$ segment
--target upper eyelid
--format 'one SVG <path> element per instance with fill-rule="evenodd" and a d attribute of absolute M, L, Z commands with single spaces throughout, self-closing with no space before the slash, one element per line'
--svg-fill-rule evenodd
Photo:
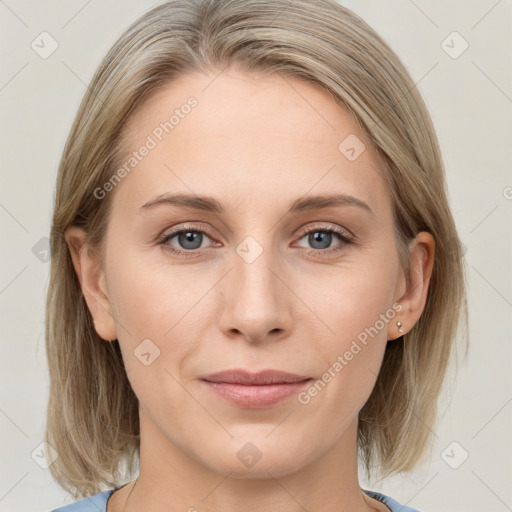
<path fill-rule="evenodd" d="M 322 231 L 332 231 L 336 232 L 341 231 L 348 237 L 352 239 L 353 237 L 355 240 L 355 235 L 351 231 L 344 227 L 340 226 L 335 226 L 334 224 L 326 222 L 325 225 L 321 225 L 321 221 L 320 223 L 312 225 L 307 226 L 299 230 L 299 235 L 306 234 L 310 233 L 310 232 L 315 230 Z"/>
<path fill-rule="evenodd" d="M 164 231 L 159 237 L 159 239 L 166 239 L 177 235 L 183 232 L 191 231 L 195 231 L 204 233 L 211 238 L 214 238 L 213 234 L 211 234 L 209 230 L 202 227 L 198 225 L 194 227 L 191 223 L 190 227 L 184 226 L 185 227 L 180 227 L 176 229 L 172 229 L 169 231 Z"/>

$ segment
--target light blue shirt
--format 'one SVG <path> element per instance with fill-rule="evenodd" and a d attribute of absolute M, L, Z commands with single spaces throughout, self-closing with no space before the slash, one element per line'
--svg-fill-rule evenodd
<path fill-rule="evenodd" d="M 68 505 L 53 510 L 50 512 L 106 512 L 106 508 L 107 502 L 112 493 L 121 487 L 117 487 L 117 488 L 99 493 L 93 496 L 83 499 L 72 504 Z M 380 501 L 389 507 L 392 512 L 419 512 L 418 510 L 401 504 L 392 498 L 380 493 L 363 489 L 364 492 L 371 497 Z"/>

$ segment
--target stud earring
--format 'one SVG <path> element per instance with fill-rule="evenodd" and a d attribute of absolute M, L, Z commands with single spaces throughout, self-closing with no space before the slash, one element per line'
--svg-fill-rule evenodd
<path fill-rule="evenodd" d="M 396 323 L 398 327 L 398 332 L 401 333 L 403 332 L 402 327 L 401 329 L 402 325 L 403 325 L 401 321 L 397 321 Z"/>

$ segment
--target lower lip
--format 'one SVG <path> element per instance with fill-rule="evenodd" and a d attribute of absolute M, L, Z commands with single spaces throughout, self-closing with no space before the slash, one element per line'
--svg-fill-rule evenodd
<path fill-rule="evenodd" d="M 276 404 L 291 396 L 295 395 L 304 387 L 309 384 L 312 379 L 294 383 L 285 383 L 266 385 L 247 385 L 217 382 L 203 381 L 211 391 L 238 406 L 248 408 L 265 408 Z"/>

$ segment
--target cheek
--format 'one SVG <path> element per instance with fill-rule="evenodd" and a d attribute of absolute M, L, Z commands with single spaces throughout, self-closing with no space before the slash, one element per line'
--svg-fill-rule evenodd
<path fill-rule="evenodd" d="M 325 274 L 316 276 L 314 280 L 304 290 L 309 290 L 308 301 L 312 304 L 312 308 L 330 329 L 328 332 L 330 340 L 334 339 L 338 349 L 343 347 L 346 342 L 356 338 L 360 334 L 376 326 L 379 332 L 371 338 L 387 338 L 387 323 L 383 325 L 381 319 L 383 314 L 389 316 L 395 312 L 392 307 L 396 278 L 396 264 L 387 265 L 382 261 L 368 261 L 368 264 L 348 265 Z"/>
<path fill-rule="evenodd" d="M 304 395 L 303 403 L 311 403 L 313 407 L 327 406 L 341 420 L 354 414 L 363 406 L 372 391 L 379 371 L 386 345 L 389 326 L 396 322 L 396 311 L 393 307 L 393 296 L 395 287 L 397 263 L 392 256 L 388 258 L 374 258 L 349 264 L 311 282 L 304 290 L 318 290 L 309 293 L 308 300 L 311 307 L 322 321 L 322 331 L 325 335 L 316 337 L 317 356 L 321 362 L 317 366 L 321 374 L 317 374 L 319 382 Z"/>
<path fill-rule="evenodd" d="M 207 293 L 209 280 L 199 278 L 183 266 L 173 267 L 162 258 L 156 263 L 141 252 L 127 250 L 123 255 L 121 251 L 110 253 L 109 282 L 109 293 L 117 327 L 118 336 L 128 376 L 137 395 L 143 395 L 165 380 L 166 387 L 172 387 L 176 384 L 170 375 L 175 375 L 181 364 L 196 348 L 194 340 L 198 338 L 204 311 L 204 305 L 199 299 Z"/>
<path fill-rule="evenodd" d="M 119 323 L 127 329 L 120 329 L 119 341 L 128 379 L 140 403 L 154 412 L 162 408 L 169 417 L 179 417 L 180 412 L 190 400 L 183 388 L 181 371 L 185 361 L 198 349 L 197 341 L 202 338 L 198 331 L 203 321 L 199 316 L 201 309 L 201 303 L 197 304 L 199 297 L 206 292 L 187 285 L 187 280 L 179 273 L 174 278 L 165 277 L 165 269 L 151 269 L 146 267 L 135 272 L 118 273 L 119 282 L 116 291 L 117 297 L 116 304 Z M 132 279 L 121 278 L 122 275 L 133 275 Z"/>
<path fill-rule="evenodd" d="M 198 272 L 192 266 L 174 265 L 165 259 L 165 254 L 157 247 L 139 250 L 127 247 L 125 252 L 111 253 L 109 273 L 113 290 L 113 304 L 117 318 L 126 328 L 134 342 L 138 338 L 152 335 L 157 338 L 164 338 L 166 333 L 175 326 L 179 327 L 180 319 L 186 320 L 186 315 L 205 292 L 205 282 L 198 276 Z"/>

